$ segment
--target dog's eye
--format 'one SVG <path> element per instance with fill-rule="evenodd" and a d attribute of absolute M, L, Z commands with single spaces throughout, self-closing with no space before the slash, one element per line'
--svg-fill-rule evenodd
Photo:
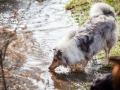
<path fill-rule="evenodd" d="M 67 58 L 65 57 L 64 58 L 67 62 Z"/>
<path fill-rule="evenodd" d="M 55 59 L 54 62 L 57 62 L 57 59 Z"/>

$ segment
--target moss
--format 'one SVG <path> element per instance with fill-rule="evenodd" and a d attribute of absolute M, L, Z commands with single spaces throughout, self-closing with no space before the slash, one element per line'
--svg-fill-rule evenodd
<path fill-rule="evenodd" d="M 113 64 L 109 64 L 106 66 L 104 66 L 98 69 L 98 72 L 101 73 L 108 73 L 112 72 L 113 66 Z"/>

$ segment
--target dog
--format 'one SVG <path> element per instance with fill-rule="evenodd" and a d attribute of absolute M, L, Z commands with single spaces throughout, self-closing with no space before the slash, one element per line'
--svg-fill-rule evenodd
<path fill-rule="evenodd" d="M 89 18 L 84 24 L 80 26 L 78 30 L 75 30 L 70 32 L 63 38 L 59 41 L 54 49 L 54 54 L 52 63 L 49 68 L 49 70 L 53 70 L 57 67 L 61 65 L 68 66 L 70 67 L 73 72 L 73 70 L 80 71 L 84 71 L 86 66 L 87 66 L 88 61 L 92 59 L 92 57 L 102 50 L 105 50 L 106 56 L 106 64 L 108 64 L 108 60 L 110 51 L 112 47 L 116 44 L 118 35 L 117 36 L 118 31 L 116 18 L 114 8 L 111 6 L 105 3 L 97 3 L 91 6 L 90 13 Z"/>
<path fill-rule="evenodd" d="M 114 63 L 115 63 L 112 73 L 107 74 L 103 77 L 102 78 L 98 78 L 95 80 L 93 82 L 90 88 L 90 90 L 120 90 L 120 57 L 116 56 L 112 56 L 114 57 L 110 57 L 109 60 L 113 62 Z"/>

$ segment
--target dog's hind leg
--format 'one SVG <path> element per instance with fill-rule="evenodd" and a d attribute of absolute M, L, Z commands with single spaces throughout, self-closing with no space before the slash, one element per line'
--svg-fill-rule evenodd
<path fill-rule="evenodd" d="M 104 49 L 106 54 L 105 62 L 105 66 L 109 64 L 109 59 L 110 49 L 112 48 L 108 48 L 108 47 Z"/>

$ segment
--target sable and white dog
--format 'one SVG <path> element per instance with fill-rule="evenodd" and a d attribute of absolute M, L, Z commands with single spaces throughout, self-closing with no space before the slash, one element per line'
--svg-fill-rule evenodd
<path fill-rule="evenodd" d="M 75 69 L 80 71 L 84 71 L 84 70 L 86 66 L 88 61 L 92 59 L 92 57 L 102 50 L 105 50 L 106 56 L 106 64 L 108 64 L 108 60 L 110 51 L 112 47 L 116 44 L 117 40 L 117 34 L 118 32 L 117 25 L 116 21 L 114 8 L 109 5 L 105 3 L 97 3 L 93 5 L 90 10 L 90 14 L 89 18 L 86 22 L 86 23 L 79 27 L 79 29 L 75 31 L 72 31 L 65 36 L 62 40 L 58 42 L 54 50 L 54 54 L 53 61 L 49 68 L 51 70 L 53 70 L 60 65 L 67 65 L 71 67 L 71 68 L 75 68 Z"/>

